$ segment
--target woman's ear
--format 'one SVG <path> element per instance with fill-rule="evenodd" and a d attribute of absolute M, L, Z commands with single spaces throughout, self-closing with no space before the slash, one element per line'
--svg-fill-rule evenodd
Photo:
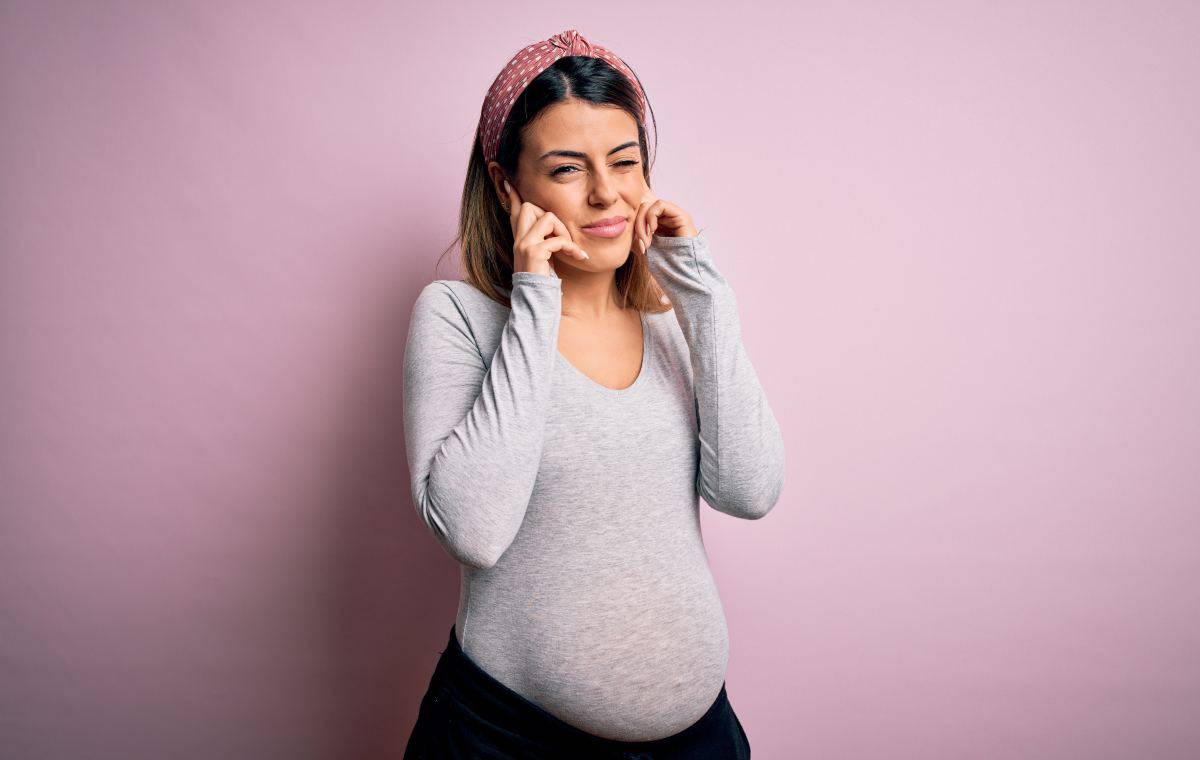
<path fill-rule="evenodd" d="M 509 199 L 509 195 L 504 186 L 506 175 L 505 170 L 494 160 L 488 163 L 487 169 L 490 181 L 499 201 L 503 205 L 507 206 Z"/>

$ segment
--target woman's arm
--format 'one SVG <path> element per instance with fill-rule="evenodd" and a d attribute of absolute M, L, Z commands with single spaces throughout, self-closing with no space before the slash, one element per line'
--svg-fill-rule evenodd
<path fill-rule="evenodd" d="M 714 264 L 704 230 L 693 237 L 653 236 L 646 253 L 649 269 L 674 304 L 674 312 L 690 349 L 700 437 L 700 462 L 696 485 L 699 493 L 713 509 L 738 517 L 758 520 L 774 508 L 784 484 L 785 454 L 779 426 L 741 341 L 739 316 L 733 291 Z"/>
<path fill-rule="evenodd" d="M 477 569 L 493 566 L 515 538 L 524 517 L 539 467 L 554 366 L 561 309 L 561 280 L 554 276 L 519 271 L 513 275 L 512 308 L 489 367 L 486 366 L 460 303 L 448 285 L 434 281 L 423 288 L 414 305 L 404 362 L 404 428 L 414 504 L 422 520 L 453 558 Z"/>

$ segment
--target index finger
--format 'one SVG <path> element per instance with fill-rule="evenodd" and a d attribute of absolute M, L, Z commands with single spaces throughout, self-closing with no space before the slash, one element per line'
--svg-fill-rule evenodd
<path fill-rule="evenodd" d="M 515 224 L 519 212 L 522 204 L 522 201 L 519 194 L 505 177 L 503 184 L 509 199 L 509 208 L 510 220 Z"/>
<path fill-rule="evenodd" d="M 650 227 L 648 218 L 651 210 L 661 199 L 651 191 L 647 191 L 642 199 L 645 206 L 645 210 L 643 214 L 643 221 L 644 225 L 641 232 L 648 233 Z"/>
<path fill-rule="evenodd" d="M 641 252 L 645 253 L 645 249 L 648 239 L 646 234 L 648 230 L 647 215 L 650 207 L 656 200 L 653 195 L 647 193 L 643 197 L 639 206 L 635 214 L 633 230 L 634 230 L 634 243 L 641 246 Z"/>

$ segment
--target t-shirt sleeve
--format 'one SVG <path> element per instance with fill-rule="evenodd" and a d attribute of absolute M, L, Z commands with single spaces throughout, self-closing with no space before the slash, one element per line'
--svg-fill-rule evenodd
<path fill-rule="evenodd" d="M 541 457 L 556 356 L 561 306 L 561 280 L 556 276 L 517 271 L 512 278 L 511 309 L 489 366 L 485 361 L 461 303 L 448 284 L 436 281 L 425 286 L 414 303 L 404 358 L 404 430 L 414 504 L 423 522 L 452 557 L 466 565 L 484 569 L 495 564 L 518 533 L 535 483 Z"/>
<path fill-rule="evenodd" d="M 733 291 L 715 265 L 704 229 L 694 237 L 666 237 L 655 234 L 646 253 L 649 269 L 674 305 L 674 313 L 689 347 L 699 429 L 700 459 L 696 483 L 697 491 L 710 506 L 721 512 L 745 519 L 760 519 L 774 507 L 782 490 L 785 476 L 785 453 L 780 428 L 742 342 L 737 305 Z"/>

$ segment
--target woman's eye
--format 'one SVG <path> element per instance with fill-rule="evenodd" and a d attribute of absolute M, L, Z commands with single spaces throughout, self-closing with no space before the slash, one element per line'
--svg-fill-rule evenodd
<path fill-rule="evenodd" d="M 577 167 L 570 165 L 565 165 L 557 168 L 551 172 L 551 176 L 557 176 L 575 172 L 569 172 L 566 170 L 575 170 Z M 637 165 L 639 161 L 631 159 L 616 162 L 615 166 L 630 166 Z"/>

